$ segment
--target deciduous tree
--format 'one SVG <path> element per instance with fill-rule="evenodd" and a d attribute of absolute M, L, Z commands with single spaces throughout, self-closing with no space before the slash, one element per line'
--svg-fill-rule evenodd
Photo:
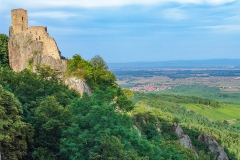
<path fill-rule="evenodd" d="M 8 37 L 4 34 L 0 34 L 0 64 L 4 66 L 8 66 L 9 65 L 8 54 Z"/>
<path fill-rule="evenodd" d="M 22 108 L 19 102 L 14 96 L 13 94 L 9 92 L 4 90 L 2 86 L 0 84 L 0 153 L 3 160 L 16 159 L 21 159 L 23 156 L 27 154 L 27 139 L 31 139 L 32 138 L 31 125 L 22 121 L 21 115 L 23 114 Z"/>

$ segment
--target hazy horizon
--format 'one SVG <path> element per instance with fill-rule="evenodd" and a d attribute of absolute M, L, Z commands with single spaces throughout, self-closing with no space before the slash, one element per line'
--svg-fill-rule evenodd
<path fill-rule="evenodd" d="M 181 60 L 165 61 L 141 62 L 135 62 L 115 63 L 108 63 L 108 65 L 110 69 L 125 68 L 226 68 L 230 69 L 230 68 L 234 69 L 238 69 L 240 66 L 240 59 L 206 59 L 204 60 Z"/>
<path fill-rule="evenodd" d="M 139 61 L 123 62 L 109 62 L 113 64 L 116 63 L 152 63 L 167 62 L 176 62 L 180 61 L 178 62 L 190 61 L 188 62 L 193 61 L 218 61 L 225 60 L 236 61 L 240 61 L 240 58 L 238 59 L 221 58 L 217 59 L 191 59 L 185 60 L 187 59 L 177 60 L 160 60 L 156 61 L 158 60 L 148 61 Z"/>
<path fill-rule="evenodd" d="M 28 11 L 28 16 L 29 26 L 47 26 L 49 35 L 55 39 L 63 56 L 70 58 L 75 54 L 79 54 L 85 59 L 90 59 L 96 55 L 100 55 L 108 63 L 145 62 L 183 60 L 225 59 L 240 59 L 240 2 L 236 0 L 144 0 L 140 1 L 132 0 L 125 0 L 121 1 L 115 0 L 111 1 L 103 0 L 93 0 L 89 1 L 77 0 L 43 0 L 39 1 L 21 0 L 0 0 L 0 33 L 8 34 L 9 26 L 11 26 L 11 9 L 22 8 Z"/>

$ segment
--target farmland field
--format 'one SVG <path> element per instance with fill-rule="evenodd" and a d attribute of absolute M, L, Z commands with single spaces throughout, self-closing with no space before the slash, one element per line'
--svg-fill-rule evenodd
<path fill-rule="evenodd" d="M 180 106 L 184 106 L 185 107 L 189 110 L 192 110 L 199 114 L 200 114 L 211 120 L 215 121 L 219 120 L 221 121 L 226 120 L 231 124 L 233 124 L 237 122 L 237 120 L 240 116 L 240 105 L 226 104 L 221 104 L 221 107 L 217 108 L 214 108 L 210 106 L 201 104 L 180 104 Z"/>
<path fill-rule="evenodd" d="M 185 104 L 181 103 L 180 106 L 185 106 L 187 110 L 191 110 L 197 113 L 202 115 L 207 118 L 214 121 L 222 121 L 226 120 L 230 124 L 236 126 L 240 126 L 240 85 L 239 70 L 232 70 L 200 69 L 166 69 L 156 70 L 147 69 L 149 70 L 138 71 L 140 70 L 127 71 L 116 74 L 118 79 L 118 84 L 125 88 L 129 88 L 135 91 L 142 91 L 147 93 L 164 94 L 169 94 L 189 96 L 194 96 L 198 97 L 211 99 L 220 102 L 220 107 L 216 108 L 207 105 L 199 104 Z"/>
<path fill-rule="evenodd" d="M 161 91 L 159 92 L 154 92 L 160 94 L 162 93 L 184 95 L 190 96 L 188 95 L 194 96 L 216 100 L 223 103 L 228 103 L 239 104 L 240 106 L 240 92 L 227 92 L 223 91 L 216 87 L 201 86 L 195 85 L 182 85 L 184 86 L 179 86 L 175 87 L 170 90 Z"/>

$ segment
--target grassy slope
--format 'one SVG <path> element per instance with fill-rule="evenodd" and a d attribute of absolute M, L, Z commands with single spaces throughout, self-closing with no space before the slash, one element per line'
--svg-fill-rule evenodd
<path fill-rule="evenodd" d="M 240 126 L 240 121 L 235 124 L 233 125 L 236 126 Z"/>
<path fill-rule="evenodd" d="M 240 105 L 230 104 L 222 104 L 221 107 L 217 108 L 214 108 L 210 106 L 199 104 L 180 104 L 181 106 L 185 106 L 188 110 L 192 110 L 199 114 L 200 114 L 214 121 L 221 120 L 219 121 L 227 120 L 231 120 L 235 119 L 240 118 Z M 233 121 L 232 120 L 232 124 L 237 122 Z"/>
<path fill-rule="evenodd" d="M 160 93 L 169 94 L 174 94 L 195 96 L 205 98 L 207 98 L 219 101 L 225 103 L 230 103 L 239 104 L 240 106 L 240 93 L 239 93 L 221 92 L 218 88 L 214 87 L 208 87 L 194 86 L 190 86 L 185 85 L 177 87 L 176 87 L 171 90 L 161 91 L 156 93 L 162 94 Z"/>
<path fill-rule="evenodd" d="M 188 86 L 180 86 L 171 90 L 156 92 L 153 93 L 164 94 L 176 94 L 181 95 L 194 96 L 216 100 L 222 102 L 221 107 L 219 108 L 214 108 L 210 106 L 200 104 L 181 104 L 181 106 L 185 106 L 188 110 L 192 110 L 214 121 L 221 120 L 219 121 L 228 120 L 229 124 L 233 124 L 239 126 L 240 124 L 236 119 L 240 119 L 240 93 L 231 93 L 221 92 L 218 88 L 212 87 Z"/>

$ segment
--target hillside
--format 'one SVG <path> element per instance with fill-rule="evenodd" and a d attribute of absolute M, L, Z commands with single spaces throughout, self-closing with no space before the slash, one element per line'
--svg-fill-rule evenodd
<path fill-rule="evenodd" d="M 197 97 L 191 96 L 170 95 L 154 94 L 150 93 L 146 94 L 147 93 L 140 93 L 136 92 L 134 100 L 137 105 L 143 105 L 153 108 L 159 109 L 165 112 L 171 113 L 177 120 L 176 121 L 183 126 L 184 131 L 191 137 L 193 143 L 200 133 L 206 133 L 211 135 L 217 139 L 224 146 L 226 150 L 234 152 L 239 159 L 239 140 L 240 132 L 240 127 L 234 126 L 229 125 L 225 120 L 224 122 L 218 121 L 214 121 L 209 119 L 204 116 L 197 114 L 193 111 L 186 108 L 185 105 L 203 105 L 210 102 L 209 99 L 205 99 Z M 215 108 L 219 108 L 221 106 L 216 105 L 212 99 L 212 104 L 207 105 Z M 209 109 L 208 112 L 212 112 Z M 196 146 L 200 146 L 197 143 Z M 230 159 L 234 159 L 232 156 Z"/>
<path fill-rule="evenodd" d="M 3 160 L 14 159 L 59 159 L 129 159 L 127 160 L 152 159 L 239 159 L 239 143 L 240 135 L 238 127 L 233 127 L 227 124 L 221 122 L 217 123 L 213 122 L 208 119 L 187 110 L 173 101 L 174 97 L 158 97 L 158 95 L 148 95 L 137 93 L 133 93 L 127 89 L 123 89 L 117 84 L 115 75 L 109 71 L 108 67 L 104 60 L 99 56 L 95 56 L 90 61 L 84 60 L 80 55 L 76 55 L 67 61 L 66 70 L 60 74 L 67 78 L 73 76 L 85 82 L 91 90 L 91 93 L 85 93 L 81 94 L 63 83 L 62 76 L 59 76 L 59 70 L 54 69 L 45 65 L 36 66 L 36 73 L 33 72 L 32 68 L 27 68 L 19 72 L 15 72 L 9 68 L 8 64 L 5 58 L 1 59 L 0 74 L 0 111 L 1 115 L 0 132 L 0 155 Z M 0 54 L 6 56 L 7 46 L 3 45 L 0 49 L 5 51 Z M 210 103 L 216 108 L 218 104 L 210 101 Z M 191 97 L 187 99 L 195 102 L 195 97 Z M 4 40 L 7 41 L 6 35 Z M 197 99 L 200 101 L 205 99 Z"/>

